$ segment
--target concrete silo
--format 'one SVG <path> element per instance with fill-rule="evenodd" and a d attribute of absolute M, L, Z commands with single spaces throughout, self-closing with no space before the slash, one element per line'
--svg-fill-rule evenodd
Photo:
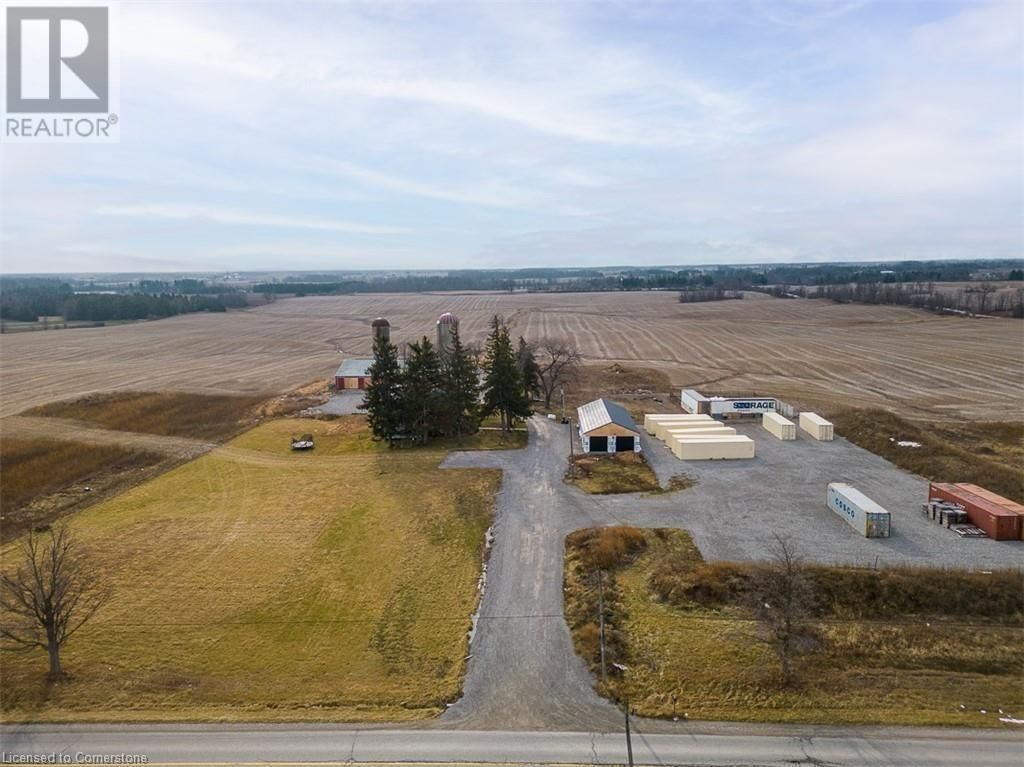
<path fill-rule="evenodd" d="M 379 316 L 371 322 L 373 336 L 375 341 L 380 338 L 383 338 L 385 342 L 390 342 L 390 324 L 388 320 Z"/>
<path fill-rule="evenodd" d="M 451 353 L 454 348 L 454 340 L 453 336 L 458 332 L 458 319 L 454 314 L 447 312 L 439 317 L 436 323 L 437 331 L 437 343 L 438 351 L 441 356 L 445 356 Z"/>

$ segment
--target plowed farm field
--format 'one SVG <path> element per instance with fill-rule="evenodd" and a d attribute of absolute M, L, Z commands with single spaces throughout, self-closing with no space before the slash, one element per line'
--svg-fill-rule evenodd
<path fill-rule="evenodd" d="M 343 356 L 367 356 L 371 350 L 370 320 L 383 315 L 392 322 L 392 340 L 402 341 L 433 333 L 437 315 L 450 310 L 460 317 L 463 340 L 474 343 L 486 337 L 488 319 L 497 312 L 509 321 L 516 337 L 566 336 L 574 340 L 590 364 L 644 367 L 664 372 L 674 387 L 692 386 L 710 391 L 772 395 L 806 406 L 871 406 L 899 410 L 910 419 L 1024 420 L 1024 323 L 1012 320 L 942 317 L 904 308 L 834 304 L 815 300 L 785 300 L 750 294 L 745 300 L 681 305 L 673 292 L 655 293 L 527 294 L 398 294 L 285 299 L 243 312 L 191 315 L 108 328 L 60 330 L 0 336 L 0 415 L 7 416 L 53 401 L 110 390 L 174 390 L 241 394 L 272 393 L 332 375 Z"/>

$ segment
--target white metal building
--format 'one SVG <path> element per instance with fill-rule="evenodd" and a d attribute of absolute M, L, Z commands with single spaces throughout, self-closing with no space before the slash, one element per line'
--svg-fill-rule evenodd
<path fill-rule="evenodd" d="M 579 434 L 583 451 L 592 453 L 641 452 L 640 434 L 639 429 L 630 415 L 622 406 L 601 397 L 578 408 L 578 418 Z"/>

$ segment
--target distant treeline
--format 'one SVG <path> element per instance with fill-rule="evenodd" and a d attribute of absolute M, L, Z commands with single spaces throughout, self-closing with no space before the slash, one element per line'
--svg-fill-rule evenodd
<path fill-rule="evenodd" d="M 0 279 L 0 319 L 13 321 L 34 322 L 40 317 L 62 316 L 65 321 L 110 321 L 161 318 L 187 313 L 207 311 L 223 312 L 230 308 L 241 308 L 247 305 L 245 295 L 238 293 L 214 295 L 188 295 L 178 292 L 155 294 L 141 292 L 125 293 L 76 293 L 70 284 L 57 280 L 38 278 Z"/>
<path fill-rule="evenodd" d="M 735 290 L 726 290 L 720 287 L 715 288 L 697 289 L 689 289 L 681 291 L 678 299 L 680 303 L 693 303 L 737 299 L 743 299 L 743 292 Z"/>
<path fill-rule="evenodd" d="M 904 285 L 862 283 L 813 287 L 776 285 L 761 291 L 782 298 L 824 298 L 840 303 L 855 303 L 908 306 L 938 312 L 953 312 L 970 314 L 1006 316 L 1016 318 L 1024 318 L 1024 288 L 1001 290 L 988 282 L 965 288 L 938 287 L 931 283 L 919 283 Z"/>

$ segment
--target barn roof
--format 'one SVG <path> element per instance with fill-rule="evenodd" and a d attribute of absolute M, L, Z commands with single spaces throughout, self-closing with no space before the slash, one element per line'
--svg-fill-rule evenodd
<path fill-rule="evenodd" d="M 615 424 L 638 434 L 639 430 L 635 422 L 629 414 L 622 406 L 607 399 L 601 398 L 585 404 L 578 408 L 578 415 L 581 431 L 585 433 L 609 424 Z"/>
<path fill-rule="evenodd" d="M 368 377 L 368 369 L 374 362 L 374 358 L 346 358 L 342 362 L 336 372 L 335 377 Z"/>

